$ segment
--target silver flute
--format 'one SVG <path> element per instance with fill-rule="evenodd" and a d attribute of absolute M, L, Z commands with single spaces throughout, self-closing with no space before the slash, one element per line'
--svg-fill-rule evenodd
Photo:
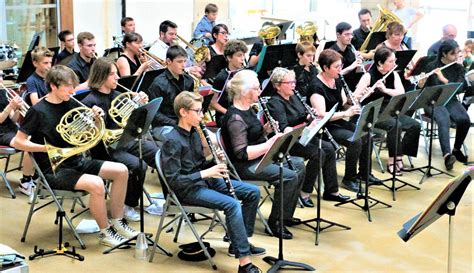
<path fill-rule="evenodd" d="M 373 84 L 373 86 L 369 87 L 369 88 L 365 94 L 363 95 L 359 101 L 359 103 L 360 103 L 367 98 L 374 92 L 377 87 L 377 83 L 380 82 L 384 82 L 389 75 L 394 72 L 397 67 L 397 65 L 395 65 L 391 70 L 387 72 L 384 76 Z"/>
<path fill-rule="evenodd" d="M 312 119 L 314 119 L 318 118 L 319 114 L 315 112 L 313 108 L 312 108 L 306 103 L 304 99 L 301 95 L 298 90 L 295 89 L 294 92 L 297 97 L 301 102 L 304 106 L 306 110 L 306 112 L 310 115 Z M 336 153 L 343 148 L 335 141 L 333 137 L 330 133 L 327 128 L 324 127 L 324 132 L 328 138 L 331 143 L 334 147 L 336 151 Z"/>

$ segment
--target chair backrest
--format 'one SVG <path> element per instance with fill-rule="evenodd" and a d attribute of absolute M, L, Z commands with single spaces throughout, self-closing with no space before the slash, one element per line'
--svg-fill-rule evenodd
<path fill-rule="evenodd" d="M 224 142 L 223 139 L 221 128 L 219 128 L 216 133 L 216 137 L 217 143 L 219 147 L 224 153 L 224 154 L 227 159 L 227 164 L 229 168 L 230 174 L 234 179 L 241 180 L 241 179 L 237 172 L 235 167 L 229 159 L 226 147 Z"/>
<path fill-rule="evenodd" d="M 168 194 L 170 194 L 175 195 L 168 183 L 166 179 L 162 170 L 161 161 L 161 149 L 158 149 L 158 150 L 155 155 L 155 160 L 156 168 L 158 176 L 163 192 L 165 199 L 167 198 Z"/>

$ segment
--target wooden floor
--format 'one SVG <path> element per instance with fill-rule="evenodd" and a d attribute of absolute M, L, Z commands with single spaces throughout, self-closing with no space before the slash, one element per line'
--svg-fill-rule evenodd
<path fill-rule="evenodd" d="M 306 263 L 316 268 L 317 272 L 447 272 L 448 226 L 448 217 L 443 217 L 408 242 L 404 242 L 398 237 L 397 233 L 405 222 L 425 208 L 446 184 L 449 179 L 445 174 L 427 179 L 421 186 L 421 190 L 413 190 L 405 187 L 396 193 L 397 201 L 392 201 L 391 193 L 383 187 L 370 187 L 371 196 L 393 205 L 389 209 L 378 205 L 371 210 L 373 221 L 369 222 L 366 215 L 362 210 L 351 205 L 335 207 L 333 202 L 322 201 L 322 218 L 352 227 L 349 231 L 332 228 L 321 233 L 319 246 L 315 246 L 315 232 L 305 226 L 290 228 L 296 238 L 284 242 L 284 259 Z M 101 254 L 105 247 L 98 245 L 97 234 L 82 234 L 88 249 L 79 249 L 80 254 L 85 255 L 85 261 L 81 262 L 65 257 L 46 257 L 29 262 L 30 272 L 205 272 L 217 272 L 211 270 L 207 262 L 194 263 L 181 261 L 177 256 L 169 257 L 159 254 L 155 255 L 154 263 L 135 259 L 133 249 L 116 251 L 107 255 Z M 56 246 L 57 238 L 57 226 L 53 223 L 56 209 L 52 207 L 40 212 L 34 217 L 25 243 L 21 243 L 20 239 L 29 207 L 26 196 L 22 195 L 17 189 L 20 172 L 12 172 L 7 175 L 18 195 L 16 199 L 11 198 L 4 184 L 0 181 L 0 243 L 8 245 L 26 256 L 32 254 L 34 245 L 48 249 Z M 453 222 L 453 272 L 473 272 L 473 188 L 471 182 L 458 207 Z M 222 241 L 223 230 L 219 228 L 205 237 L 218 252 L 214 258 L 220 272 L 236 272 L 237 260 L 226 255 L 228 244 Z M 266 248 L 268 255 L 278 256 L 278 239 L 264 235 L 262 223 L 257 221 L 255 234 L 251 240 L 253 244 Z M 178 244 L 172 243 L 172 233 L 163 234 L 160 244 L 175 254 L 178 252 Z M 145 215 L 145 232 L 156 233 L 159 216 Z M 155 173 L 147 175 L 146 187 L 151 193 L 160 191 Z M 297 208 L 295 216 L 304 219 L 314 218 L 317 210 L 307 208 L 303 209 Z M 444 170 L 444 165 L 440 155 L 439 142 L 434 141 L 434 165 Z M 406 181 L 417 185 L 421 177 L 420 172 L 404 173 L 402 178 Z M 414 161 L 415 166 L 423 166 L 427 162 L 423 144 L 420 139 L 419 157 Z M 194 241 L 189 228 L 185 228 L 178 242 L 183 243 Z M 473 129 L 466 142 L 469 147 L 469 158 L 474 160 Z M 254 257 L 252 261 L 265 271 L 270 267 L 259 257 Z M 457 162 L 450 174 L 459 175 L 467 167 Z M 66 227 L 64 237 L 73 245 L 79 245 Z M 389 176 L 382 173 L 374 161 L 374 174 L 382 179 Z M 339 162 L 338 167 L 339 181 L 343 172 L 344 162 Z M 268 202 L 263 208 L 264 215 L 268 215 L 270 207 Z M 198 227 L 203 230 L 205 223 L 199 222 Z M 86 213 L 82 218 L 92 219 L 90 215 Z M 385 161 L 387 154 L 384 150 L 382 156 Z M 132 223 L 135 228 L 139 228 L 138 223 Z M 68 202 L 65 207 L 70 208 Z"/>

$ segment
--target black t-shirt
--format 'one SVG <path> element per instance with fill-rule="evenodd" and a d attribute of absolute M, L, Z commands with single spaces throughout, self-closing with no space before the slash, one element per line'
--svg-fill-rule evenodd
<path fill-rule="evenodd" d="M 39 99 L 40 98 L 41 98 L 47 94 L 47 88 L 44 79 L 35 72 L 28 77 L 28 78 L 26 82 L 27 84 L 27 96 L 29 97 L 31 93 L 37 93 Z"/>
<path fill-rule="evenodd" d="M 68 57 L 73 55 L 75 53 L 74 51 L 70 52 L 68 50 L 64 49 L 56 56 L 56 64 L 58 64 L 63 60 Z"/>
<path fill-rule="evenodd" d="M 230 159 L 239 162 L 244 162 L 248 161 L 248 156 L 246 150 L 248 145 L 254 145 L 266 142 L 266 140 L 263 134 L 263 127 L 257 117 L 253 109 L 243 111 L 231 106 L 224 116 L 222 123 L 222 132 L 224 143 L 228 150 Z"/>
<path fill-rule="evenodd" d="M 296 81 L 296 88 L 303 97 L 307 97 L 310 92 L 309 87 L 310 89 L 311 82 L 313 82 L 317 76 L 318 72 L 315 66 L 313 65 L 309 66 L 309 71 L 305 69 L 304 70 L 305 65 L 296 65 L 293 70 L 294 70 L 295 74 Z"/>
<path fill-rule="evenodd" d="M 392 96 L 389 95 L 380 91 L 376 88 L 374 93 L 365 99 L 364 100 L 364 101 L 360 104 L 365 105 L 380 98 L 383 98 L 381 109 L 383 109 L 387 106 L 390 101 L 392 97 Z M 370 85 L 368 86 L 373 86 L 377 81 L 384 77 L 384 75 L 380 73 L 376 66 L 372 66 L 368 73 L 370 73 L 371 78 L 370 81 Z M 390 89 L 392 89 L 396 86 L 394 84 L 395 78 L 394 73 L 390 73 L 392 74 L 388 75 L 384 82 L 385 86 Z"/>
<path fill-rule="evenodd" d="M 356 57 L 352 50 L 350 45 L 346 46 L 345 50 L 343 51 L 341 50 L 337 44 L 338 43 L 334 43 L 330 48 L 336 51 L 341 54 L 343 58 L 342 60 L 343 68 L 349 67 L 356 59 Z M 355 90 L 357 84 L 359 80 L 361 75 L 357 75 L 356 70 L 358 69 L 354 69 L 348 73 L 344 75 L 344 79 L 345 79 L 348 85 L 351 90 Z"/>
<path fill-rule="evenodd" d="M 49 102 L 45 99 L 39 101 L 36 105 L 32 106 L 28 112 L 27 112 L 23 122 L 19 130 L 26 134 L 31 136 L 31 142 L 39 144 L 44 144 L 46 142 L 51 145 L 62 148 L 71 147 L 73 146 L 66 142 L 57 131 L 56 127 L 65 113 L 72 109 L 81 106 L 71 100 L 62 102 L 58 104 L 54 104 Z M 35 153 L 35 159 L 41 169 L 47 172 L 51 172 L 51 165 L 47 153 L 40 153 Z M 76 155 L 67 159 L 61 166 L 76 165 L 80 160 L 82 156 Z"/>
<path fill-rule="evenodd" d="M 104 115 L 105 123 L 107 129 L 116 129 L 120 128 L 117 123 L 112 120 L 109 114 L 109 110 L 112 102 L 115 98 L 121 94 L 121 93 L 117 91 L 112 91 L 109 95 L 96 90 L 92 90 L 82 101 L 87 107 L 93 107 L 94 105 L 100 107 L 104 111 Z"/>
<path fill-rule="evenodd" d="M 295 96 L 297 95 L 292 95 L 288 100 L 284 99 L 281 95 L 276 94 L 268 101 L 267 106 L 272 117 L 278 122 L 280 131 L 283 132 L 286 127 L 293 127 L 301 124 L 307 122 L 307 115 L 306 110 L 304 106 L 300 100 Z"/>
<path fill-rule="evenodd" d="M 75 53 L 67 65 L 69 67 L 73 70 L 78 77 L 80 83 L 81 83 L 85 82 L 88 78 L 90 70 L 91 67 L 94 61 L 94 59 L 92 59 L 90 63 L 88 63 L 83 59 L 80 57 L 80 53 Z"/>
<path fill-rule="evenodd" d="M 460 64 L 454 64 L 446 68 L 441 71 L 444 76 L 448 79 L 449 83 L 460 82 L 464 82 L 464 69 L 462 65 Z M 440 85 L 444 84 L 437 78 L 439 77 L 435 74 L 433 74 L 427 79 L 426 86 L 431 86 Z M 426 70 L 428 71 L 432 71 L 437 68 L 444 66 L 445 64 L 437 60 L 428 64 Z"/>
<path fill-rule="evenodd" d="M 334 89 L 330 88 L 323 83 L 317 76 L 311 87 L 312 93 L 307 97 L 307 101 L 308 105 L 311 105 L 310 99 L 312 94 L 319 94 L 324 98 L 325 102 L 326 111 L 329 111 L 336 103 L 340 103 L 337 108 L 336 111 L 340 111 L 343 110 L 342 89 L 342 83 L 339 78 L 335 80 L 336 84 L 336 88 Z"/>
<path fill-rule="evenodd" d="M 3 134 L 12 132 L 16 132 L 18 128 L 17 127 L 15 123 L 8 117 L 0 124 L 0 135 L 4 135 Z M 9 103 L 9 102 L 6 96 L 6 92 L 4 89 L 0 89 L 0 111 L 2 111 L 6 108 Z M 4 145 L 10 145 L 5 143 Z"/>

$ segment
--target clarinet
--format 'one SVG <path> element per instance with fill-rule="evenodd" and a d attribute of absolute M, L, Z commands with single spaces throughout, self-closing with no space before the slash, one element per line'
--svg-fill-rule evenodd
<path fill-rule="evenodd" d="M 272 128 L 275 133 L 281 133 L 281 132 L 276 122 L 272 116 L 271 115 L 262 97 L 258 97 L 258 101 L 261 107 L 266 118 L 270 124 Z M 290 168 L 290 169 L 295 170 L 295 168 L 291 160 L 291 158 L 287 153 L 285 156 L 285 160 L 286 160 Z"/>
<path fill-rule="evenodd" d="M 346 96 L 348 96 L 352 102 L 352 105 L 361 107 L 361 106 L 358 100 L 357 101 L 353 95 L 353 93 L 350 89 L 342 74 L 339 75 L 341 81 L 343 85 L 343 88 L 345 92 Z"/>
<path fill-rule="evenodd" d="M 203 122 L 200 122 L 199 125 L 202 131 L 208 145 L 210 149 L 214 160 L 216 164 L 226 163 L 225 161 L 221 161 L 217 153 L 217 149 L 213 144 L 208 132 L 207 133 L 207 128 Z M 226 174 L 223 178 L 226 185 L 228 191 L 231 196 L 237 200 L 239 200 L 238 199 L 235 193 L 235 190 L 231 182 L 230 177 L 228 173 L 226 173 Z"/>
<path fill-rule="evenodd" d="M 295 89 L 294 92 L 297 97 L 301 102 L 304 106 L 306 110 L 306 112 L 310 115 L 312 119 L 316 119 L 319 115 L 306 103 L 304 99 L 301 95 L 298 90 Z M 342 148 L 334 139 L 326 127 L 323 128 L 324 132 L 328 138 L 331 143 L 334 147 L 336 151 L 336 153 Z"/>

